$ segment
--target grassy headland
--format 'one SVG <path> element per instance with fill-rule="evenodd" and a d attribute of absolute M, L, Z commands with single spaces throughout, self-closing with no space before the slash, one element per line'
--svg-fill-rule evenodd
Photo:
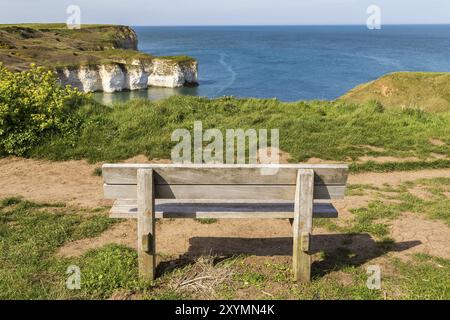
<path fill-rule="evenodd" d="M 126 26 L 106 25 L 82 25 L 80 29 L 68 29 L 66 24 L 19 24 L 15 25 L 7 24 L 0 25 L 0 60 L 9 70 L 17 71 L 29 69 L 30 63 L 34 63 L 52 68 L 57 67 L 73 67 L 83 65 L 95 65 L 117 63 L 126 63 L 136 59 L 143 61 L 154 59 L 153 56 L 137 51 L 137 36 L 131 28 Z M 191 57 L 182 56 L 178 57 L 164 57 L 164 60 L 180 63 L 194 61 Z"/>
<path fill-rule="evenodd" d="M 351 90 L 340 98 L 343 101 L 357 103 L 364 103 L 370 101 L 377 101 L 387 108 L 419 108 L 427 111 L 436 112 L 444 112 L 450 110 L 450 73 L 418 72 L 399 72 L 386 75 L 374 81 L 362 84 Z"/>

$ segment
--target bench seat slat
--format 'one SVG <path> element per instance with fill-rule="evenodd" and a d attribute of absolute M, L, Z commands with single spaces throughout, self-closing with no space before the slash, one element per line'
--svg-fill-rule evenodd
<path fill-rule="evenodd" d="M 155 213 L 156 218 L 253 218 L 293 218 L 294 214 L 294 204 L 291 202 L 265 202 L 249 203 L 227 202 L 201 202 L 197 201 L 183 202 L 176 202 L 168 200 L 156 200 Z M 115 201 L 110 213 L 110 218 L 137 218 L 137 207 L 136 200 L 130 199 L 121 199 Z M 331 204 L 325 203 L 315 203 L 313 209 L 313 215 L 317 218 L 335 218 L 338 214 L 336 209 Z"/>

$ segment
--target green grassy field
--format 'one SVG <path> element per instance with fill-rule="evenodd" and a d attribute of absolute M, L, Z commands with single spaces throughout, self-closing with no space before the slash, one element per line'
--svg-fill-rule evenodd
<path fill-rule="evenodd" d="M 77 112 L 81 119 L 70 134 L 50 136 L 30 152 L 28 156 L 55 160 L 86 159 L 92 162 L 123 160 L 142 153 L 150 158 L 170 158 L 170 152 L 175 143 L 171 141 L 171 135 L 174 129 L 185 128 L 193 132 L 194 121 L 202 121 L 203 129 L 217 128 L 225 132 L 226 129 L 279 129 L 280 139 L 280 149 L 290 154 L 292 162 L 304 161 L 310 158 L 319 158 L 325 160 L 353 162 L 364 156 L 380 157 L 386 156 L 402 158 L 413 157 L 418 159 L 409 163 L 374 163 L 369 161 L 352 165 L 352 171 L 384 171 L 449 167 L 450 143 L 450 112 L 437 114 L 416 110 L 388 110 L 376 103 L 369 103 L 360 105 L 337 102 L 320 101 L 285 103 L 275 100 L 223 98 L 213 99 L 194 97 L 180 96 L 158 101 L 135 100 L 110 106 L 104 106 L 93 103 L 84 106 Z M 435 160 L 432 155 L 441 155 Z M 439 141 L 438 145 L 431 141 Z"/>

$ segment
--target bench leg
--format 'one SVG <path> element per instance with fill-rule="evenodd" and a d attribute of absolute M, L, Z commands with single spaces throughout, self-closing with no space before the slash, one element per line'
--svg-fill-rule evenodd
<path fill-rule="evenodd" d="M 138 252 L 139 275 L 142 280 L 153 280 L 155 277 L 155 269 L 156 265 L 155 252 L 155 200 L 154 192 L 153 170 L 151 169 L 138 169 L 137 174 L 137 206 L 138 204 L 137 220 Z"/>
<path fill-rule="evenodd" d="M 313 193 L 314 183 L 314 171 L 310 169 L 299 169 L 297 175 L 293 229 L 293 271 L 295 281 L 303 283 L 310 282 L 311 272 L 311 258 L 309 253 L 310 241 L 312 230 Z"/>

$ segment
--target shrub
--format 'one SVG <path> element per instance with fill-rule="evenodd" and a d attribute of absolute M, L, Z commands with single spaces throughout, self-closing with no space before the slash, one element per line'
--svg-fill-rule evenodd
<path fill-rule="evenodd" d="M 8 70 L 0 63 L 0 154 L 23 155 L 43 138 L 47 134 L 54 132 L 61 132 L 68 129 L 67 124 L 77 108 L 83 100 L 84 94 L 75 89 L 59 86 L 55 73 L 50 70 L 32 65 L 29 70 L 14 73 Z"/>

